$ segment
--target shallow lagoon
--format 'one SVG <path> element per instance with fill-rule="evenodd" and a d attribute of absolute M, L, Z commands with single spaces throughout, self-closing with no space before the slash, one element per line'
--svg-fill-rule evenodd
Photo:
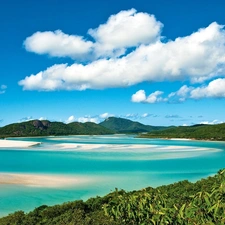
<path fill-rule="evenodd" d="M 179 140 L 141 139 L 126 135 L 111 135 L 109 136 L 75 136 L 57 137 L 15 138 L 12 140 L 19 140 L 41 142 L 40 145 L 27 148 L 0 148 L 0 173 L 4 174 L 25 175 L 56 177 L 55 186 L 53 181 L 50 186 L 44 183 L 34 184 L 26 183 L 20 176 L 21 182 L 13 184 L 0 181 L 0 216 L 6 215 L 11 212 L 18 210 L 28 211 L 38 206 L 45 204 L 50 205 L 78 199 L 85 199 L 99 195 L 105 195 L 116 188 L 128 190 L 140 189 L 149 186 L 155 187 L 163 184 L 167 184 L 186 179 L 193 181 L 214 174 L 220 169 L 225 167 L 225 142 L 210 142 Z M 65 179 L 75 178 L 77 182 L 69 183 L 63 183 L 60 177 Z M 78 182 L 83 179 L 86 182 Z"/>

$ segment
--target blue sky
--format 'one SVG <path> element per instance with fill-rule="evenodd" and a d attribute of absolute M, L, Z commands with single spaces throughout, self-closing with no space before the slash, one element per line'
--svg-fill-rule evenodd
<path fill-rule="evenodd" d="M 53 121 L 71 122 L 76 121 L 84 122 L 88 121 L 99 122 L 110 116 L 114 116 L 126 118 L 152 125 L 190 125 L 200 123 L 221 123 L 225 120 L 225 30 L 223 26 L 225 22 L 225 1 L 201 0 L 196 1 L 164 0 L 114 0 L 102 1 L 42 0 L 38 1 L 22 0 L 9 0 L 1 3 L 0 12 L 1 40 L 0 45 L 1 52 L 0 57 L 0 126 L 16 122 L 20 122 L 32 119 L 47 119 Z"/>

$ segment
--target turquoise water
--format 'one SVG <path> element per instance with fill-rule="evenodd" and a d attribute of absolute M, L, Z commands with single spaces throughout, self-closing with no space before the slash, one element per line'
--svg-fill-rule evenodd
<path fill-rule="evenodd" d="M 155 187 L 160 185 L 167 184 L 186 179 L 193 181 L 214 174 L 220 169 L 225 167 L 225 142 L 209 142 L 177 140 L 145 139 L 141 139 L 126 135 L 113 135 L 109 136 L 81 136 L 22 138 L 13 138 L 19 140 L 41 142 L 40 145 L 22 149 L 0 148 L 0 173 L 27 174 L 58 176 L 83 177 L 91 180 L 90 182 L 61 187 L 48 187 L 0 184 L 0 217 L 17 210 L 29 211 L 36 207 L 44 204 L 51 205 L 79 199 L 86 199 L 98 195 L 103 196 L 116 188 L 128 190 L 140 189 L 149 186 Z"/>

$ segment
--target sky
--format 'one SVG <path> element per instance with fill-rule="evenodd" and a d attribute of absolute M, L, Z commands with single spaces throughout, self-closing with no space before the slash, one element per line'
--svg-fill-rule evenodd
<path fill-rule="evenodd" d="M 41 0 L 37 1 L 23 0 L 6 0 L 1 2 L 0 13 L 0 114 L 0 127 L 10 124 L 35 119 L 44 119 L 69 123 L 74 121 L 85 122 L 89 121 L 98 123 L 111 116 L 129 119 L 150 125 L 159 126 L 204 124 L 215 124 L 225 122 L 225 1 L 221 0 L 125 0 Z"/>

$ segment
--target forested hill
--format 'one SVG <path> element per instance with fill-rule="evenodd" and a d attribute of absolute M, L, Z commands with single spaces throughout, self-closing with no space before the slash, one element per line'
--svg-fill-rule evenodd
<path fill-rule="evenodd" d="M 205 125 L 201 124 L 192 126 L 182 126 L 170 128 L 164 130 L 158 131 L 153 131 L 146 134 L 142 134 L 141 137 L 156 138 L 187 138 L 201 140 L 215 140 L 220 141 L 225 140 L 225 123 L 221 123 L 223 124 L 211 125 Z"/>
<path fill-rule="evenodd" d="M 168 127 L 157 126 L 154 126 L 146 125 L 126 119 L 122 118 L 110 117 L 104 121 L 99 124 L 117 133 L 139 133 L 153 131 L 165 129 Z"/>
<path fill-rule="evenodd" d="M 113 131 L 110 130 L 100 125 L 90 122 L 83 123 L 75 122 L 67 124 L 65 124 L 61 122 L 51 122 L 47 120 L 33 120 L 31 121 L 11 124 L 0 128 L 0 137 L 11 137 L 32 136 L 39 136 L 60 135 L 92 135 L 109 134 L 113 134 Z"/>
<path fill-rule="evenodd" d="M 142 133 L 139 137 L 156 138 L 185 138 L 207 140 L 218 140 L 225 141 L 225 123 L 221 124 L 213 125 L 202 125 L 202 124 L 191 126 L 168 127 L 160 126 L 154 126 L 146 125 L 126 119 L 113 117 L 109 117 L 109 118 L 102 122 L 98 124 L 90 122 L 82 123 L 78 122 L 74 122 L 67 124 L 60 122 L 51 122 L 47 120 L 34 120 L 20 123 L 16 123 L 5 126 L 0 128 L 0 138 L 9 137 L 35 136 L 64 135 L 99 135 L 119 133 Z"/>

